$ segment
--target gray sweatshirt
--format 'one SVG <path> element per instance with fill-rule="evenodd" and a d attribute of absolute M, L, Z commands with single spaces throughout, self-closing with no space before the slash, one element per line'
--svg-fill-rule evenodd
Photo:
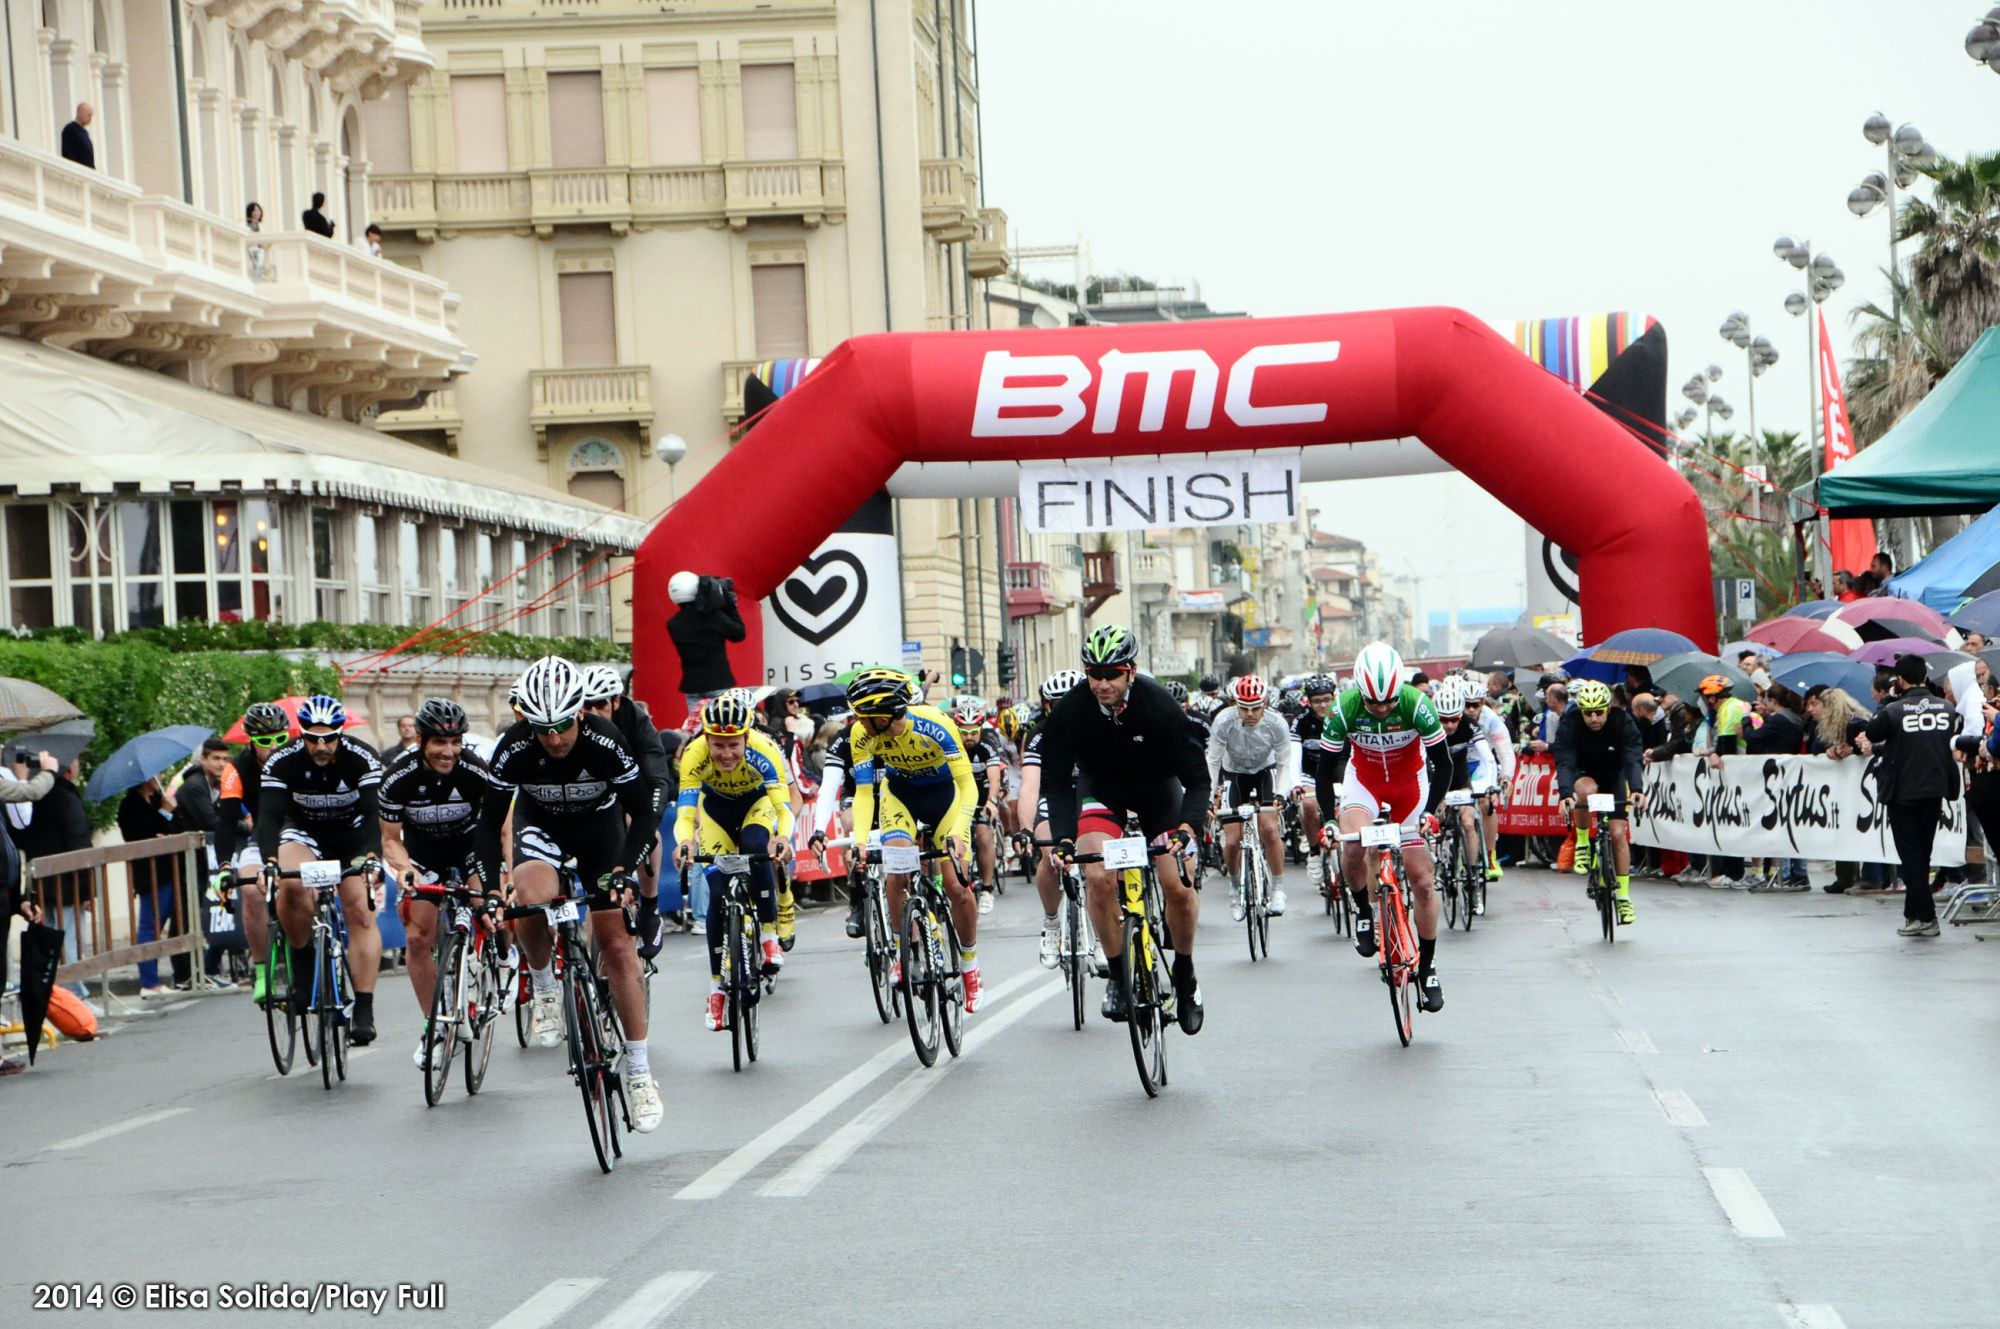
<path fill-rule="evenodd" d="M 1207 746 L 1207 758 L 1212 784 L 1219 786 L 1221 773 L 1252 774 L 1268 769 L 1273 770 L 1274 789 L 1281 795 L 1289 790 L 1289 767 L 1293 749 L 1290 730 L 1282 716 L 1267 708 L 1254 726 L 1246 726 L 1237 707 L 1232 706 L 1217 715 L 1211 728 Z"/>

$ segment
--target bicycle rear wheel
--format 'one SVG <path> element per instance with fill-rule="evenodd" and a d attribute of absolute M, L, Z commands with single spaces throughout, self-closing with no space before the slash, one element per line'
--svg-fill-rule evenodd
<path fill-rule="evenodd" d="M 473 1004 L 470 1013 L 472 1038 L 464 1057 L 464 1078 L 467 1095 L 476 1095 L 482 1086 L 495 1040 L 503 982 L 503 976 L 497 957 L 489 950 L 478 957 L 474 965 L 475 983 Z"/>
<path fill-rule="evenodd" d="M 751 978 L 742 996 L 741 1019 L 741 1034 L 744 1053 L 749 1061 L 755 1063 L 759 1053 L 759 1020 L 760 992 L 758 984 L 759 970 L 745 970 Z M 757 927 L 754 915 L 746 911 L 742 928 L 742 948 L 762 960 L 757 940 Z"/>
<path fill-rule="evenodd" d="M 264 1009 L 270 1048 L 279 1075 L 287 1075 L 294 1062 L 301 1021 L 293 1012 L 289 996 L 283 1001 L 272 1001 L 267 993 Z M 270 981 L 274 983 L 281 972 L 289 976 L 289 952 L 280 930 L 274 928 L 269 957 Z M 288 994 L 291 986 L 287 976 L 286 986 Z"/>
<path fill-rule="evenodd" d="M 1079 1032 L 1085 1027 L 1087 986 L 1085 980 L 1088 967 L 1088 949 L 1083 940 L 1082 902 L 1075 896 L 1065 892 L 1064 933 L 1060 961 L 1070 987 L 1073 1028 Z"/>
<path fill-rule="evenodd" d="M 1461 869 L 1463 853 L 1459 834 L 1455 830 L 1449 834 L 1442 865 L 1443 870 L 1436 875 L 1442 898 L 1446 931 L 1456 927 L 1461 905 L 1460 894 L 1463 875 Z M 1469 912 L 1470 900 L 1464 902 L 1464 906 Z"/>
<path fill-rule="evenodd" d="M 1127 960 L 1125 984 L 1129 1035 L 1139 1078 L 1148 1098 L 1156 1098 L 1166 1083 L 1164 1023 L 1161 1011 L 1157 969 L 1146 953 L 1154 948 L 1150 932 L 1144 918 L 1127 913 L 1124 920 L 1125 955 Z"/>
<path fill-rule="evenodd" d="M 1608 843 L 1595 846 L 1597 857 L 1593 867 L 1593 879 L 1596 884 L 1603 939 L 1607 944 L 1614 944 L 1617 920 L 1615 890 L 1616 886 L 1615 869 L 1610 851 L 1612 847 Z"/>
<path fill-rule="evenodd" d="M 939 979 L 932 964 L 929 912 L 922 900 L 913 892 L 906 901 L 900 937 L 903 980 L 902 997 L 907 1023 L 915 1052 L 922 1065 L 929 1067 L 936 1063 L 940 1038 Z"/>
<path fill-rule="evenodd" d="M 725 996 L 725 1022 L 730 1034 L 733 1070 L 740 1072 L 744 1064 L 745 991 L 757 981 L 750 970 L 751 961 L 743 946 L 744 911 L 733 897 L 725 904 L 724 936 L 725 944 L 721 974 Z"/>
<path fill-rule="evenodd" d="M 459 962 L 465 939 L 462 934 L 446 929 L 438 954 L 436 979 L 424 1036 L 426 1066 L 423 1076 L 425 1104 L 433 1107 L 440 1101 L 449 1078 L 451 1061 L 456 1049 L 459 1008 Z M 441 916 L 449 911 L 439 910 Z"/>
<path fill-rule="evenodd" d="M 869 896 L 864 902 L 866 961 L 870 976 L 871 990 L 876 1010 L 882 1023 L 891 1023 L 897 1012 L 897 995 L 891 980 L 891 961 L 893 946 L 885 924 L 880 905 L 871 886 Z"/>
<path fill-rule="evenodd" d="M 958 961 L 959 949 L 956 927 L 951 924 L 947 905 L 941 905 L 940 916 L 945 925 L 943 944 L 947 951 L 945 966 L 939 977 L 940 1024 L 945 1046 L 954 1059 L 962 1054 L 964 1041 L 963 1028 L 965 995 L 964 982 Z"/>
<path fill-rule="evenodd" d="M 571 1068 L 581 1092 L 593 1149 L 602 1172 L 609 1173 L 615 1165 L 616 1145 L 602 1048 L 598 1036 L 599 1024 L 589 977 L 579 957 L 573 957 L 565 976 L 563 1002 Z"/>

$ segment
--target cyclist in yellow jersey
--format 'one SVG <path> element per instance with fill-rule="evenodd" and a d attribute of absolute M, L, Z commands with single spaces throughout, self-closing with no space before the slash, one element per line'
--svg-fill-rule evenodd
<path fill-rule="evenodd" d="M 682 748 L 679 760 L 680 786 L 675 823 L 676 865 L 690 868 L 696 852 L 712 855 L 742 852 L 781 860 L 789 856 L 793 819 L 787 765 L 775 742 L 752 726 L 749 699 L 740 689 L 706 701 L 701 712 L 702 730 Z M 749 875 L 760 918 L 764 972 L 775 973 L 785 961 L 776 931 L 777 909 L 773 863 L 753 862 Z M 711 888 L 706 930 L 712 984 L 706 1005 L 706 1027 L 712 1032 L 722 1030 L 725 999 L 720 980 L 723 917 L 722 891 Z M 694 837 L 699 816 L 700 837 Z"/>
<path fill-rule="evenodd" d="M 960 957 L 968 1014 L 977 1009 L 981 987 L 976 948 L 978 910 L 968 861 L 972 814 L 979 801 L 967 753 L 953 723 L 937 708 L 914 703 L 914 686 L 902 672 L 882 667 L 863 671 L 849 684 L 848 699 L 857 717 L 848 737 L 856 788 L 852 811 L 855 843 L 866 844 L 871 832 L 879 829 L 883 843 L 915 844 L 924 830 L 950 854 L 954 868 L 943 875 L 962 949 Z M 890 918 L 900 918 L 909 876 L 900 873 L 884 875 Z"/>

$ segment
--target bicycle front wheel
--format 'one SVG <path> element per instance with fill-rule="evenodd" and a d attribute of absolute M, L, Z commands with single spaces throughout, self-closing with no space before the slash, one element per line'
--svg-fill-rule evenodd
<path fill-rule="evenodd" d="M 903 979 L 902 997 L 907 1023 L 915 1052 L 922 1065 L 929 1067 L 936 1063 L 941 1031 L 940 980 L 932 963 L 931 925 L 929 911 L 914 892 L 906 902 L 900 938 Z"/>
<path fill-rule="evenodd" d="M 490 950 L 480 957 L 474 969 L 476 976 L 472 1006 L 467 1015 L 472 1033 L 464 1062 L 464 1078 L 467 1095 L 476 1095 L 482 1086 L 495 1039 L 504 977 L 497 958 Z"/>
<path fill-rule="evenodd" d="M 746 967 L 743 972 L 749 976 L 749 982 L 742 992 L 740 1030 L 743 1051 L 748 1061 L 755 1063 L 759 1050 L 758 1014 L 760 1003 L 760 995 L 758 986 L 759 970 Z M 746 911 L 743 919 L 741 949 L 746 953 L 761 960 L 757 939 L 758 931 L 754 914 Z"/>
<path fill-rule="evenodd" d="M 963 1028 L 965 994 L 963 975 L 959 970 L 959 944 L 955 926 L 951 924 L 947 904 L 939 906 L 941 920 L 945 923 L 943 943 L 947 956 L 944 970 L 939 976 L 939 998 L 940 1022 L 944 1045 L 954 1059 L 962 1054 L 964 1041 Z"/>
<path fill-rule="evenodd" d="M 740 1072 L 744 1063 L 745 991 L 757 981 L 750 966 L 753 962 L 743 946 L 744 910 L 732 898 L 725 906 L 724 932 L 726 949 L 722 959 L 722 978 L 725 995 L 725 1022 L 730 1034 L 733 1070 Z"/>
<path fill-rule="evenodd" d="M 267 992 L 264 1011 L 267 1027 L 267 1033 L 274 1062 L 280 1075 L 287 1075 L 293 1064 L 301 1021 L 293 1012 L 289 996 L 283 1001 L 272 1000 Z M 283 933 L 275 927 L 269 958 L 269 982 L 275 984 L 280 974 L 289 975 L 289 951 L 282 939 Z M 288 994 L 291 986 L 287 976 L 286 986 Z"/>
<path fill-rule="evenodd" d="M 1088 968 L 1089 949 L 1084 939 L 1082 907 L 1077 896 L 1066 893 L 1064 929 L 1060 959 L 1070 989 L 1074 1030 L 1080 1031 L 1085 1027 L 1087 986 L 1085 979 Z"/>
<path fill-rule="evenodd" d="M 1593 877 L 1596 883 L 1603 939 L 1607 944 L 1615 944 L 1617 918 L 1616 911 L 1616 889 L 1615 868 L 1612 863 L 1610 843 L 1596 845 L 1597 861 L 1593 868 Z"/>
<path fill-rule="evenodd" d="M 602 1172 L 609 1173 L 615 1165 L 615 1136 L 606 1076 L 605 1056 L 598 1039 L 599 1022 L 595 1009 L 590 976 L 574 956 L 564 983 L 564 1014 L 571 1069 L 581 1092 L 593 1149 Z"/>
<path fill-rule="evenodd" d="M 1156 1098 L 1165 1084 L 1164 1020 L 1161 1010 L 1161 994 L 1156 966 L 1147 956 L 1154 949 L 1151 934 L 1145 919 L 1128 913 L 1124 922 L 1128 1030 L 1138 1075 L 1146 1096 Z"/>
<path fill-rule="evenodd" d="M 460 961 L 465 939 L 461 933 L 446 930 L 437 957 L 438 968 L 424 1038 L 426 1057 L 423 1086 L 426 1105 L 434 1107 L 441 1099 L 448 1081 L 451 1063 L 456 1047 L 459 1006 Z"/>
<path fill-rule="evenodd" d="M 1408 1048 L 1414 1035 L 1414 996 L 1417 949 L 1408 913 L 1398 898 L 1385 895 L 1382 910 L 1385 934 L 1382 938 L 1384 979 L 1389 988 L 1393 1015 L 1400 1044 Z"/>
<path fill-rule="evenodd" d="M 875 1008 L 882 1023 L 891 1023 L 897 1011 L 897 995 L 891 980 L 891 960 L 893 949 L 880 904 L 871 886 L 869 896 L 864 902 L 864 912 L 866 939 L 866 958 Z"/>

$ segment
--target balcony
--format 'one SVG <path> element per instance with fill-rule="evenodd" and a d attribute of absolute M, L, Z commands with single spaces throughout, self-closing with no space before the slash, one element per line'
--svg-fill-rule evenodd
<path fill-rule="evenodd" d="M 754 218 L 796 218 L 810 228 L 845 215 L 844 169 L 841 163 L 802 159 L 667 166 L 609 166 L 481 174 L 408 173 L 370 177 L 371 217 L 386 230 L 408 230 L 424 243 L 465 230 L 531 228 L 545 238 L 562 225 L 606 225 L 616 234 L 661 223 L 699 221 L 714 227 L 745 228 Z"/>
<path fill-rule="evenodd" d="M 1102 550 L 1083 553 L 1083 600 L 1086 615 L 1093 614 L 1122 589 L 1118 580 L 1118 560 L 1115 551 Z"/>
<path fill-rule="evenodd" d="M 979 214 L 977 176 L 972 164 L 962 158 L 925 160 L 920 167 L 924 228 L 942 243 L 966 242 L 979 237 L 982 232 Z"/>
<path fill-rule="evenodd" d="M 642 443 L 648 440 L 654 416 L 650 398 L 651 366 L 621 366 L 598 368 L 531 370 L 530 422 L 534 430 L 538 458 L 547 459 L 547 430 L 553 425 L 624 422 L 637 424 Z"/>
<path fill-rule="evenodd" d="M 421 405 L 405 409 L 383 410 L 375 419 L 377 429 L 394 434 L 415 433 L 434 433 L 441 436 L 446 452 L 456 456 L 463 427 L 463 418 L 453 388 L 441 388 L 427 394 Z"/>
<path fill-rule="evenodd" d="M 1010 619 L 1062 613 L 1081 600 L 1080 578 L 1076 569 L 1032 561 L 1016 561 L 1006 564 L 1005 580 L 1008 615 Z"/>
<path fill-rule="evenodd" d="M 314 410 L 356 414 L 375 402 L 410 398 L 443 382 L 465 353 L 456 331 L 457 298 L 439 281 L 304 232 L 257 235 L 221 218 L 0 139 L 0 325 L 20 336 L 105 357 L 125 357 L 155 371 L 193 363 L 198 383 L 236 365 L 254 366 L 252 379 L 274 379 L 282 401 L 317 388 Z"/>
<path fill-rule="evenodd" d="M 1152 586 L 1161 587 L 1172 587 L 1174 580 L 1174 562 L 1170 552 L 1150 547 L 1143 547 L 1137 551 L 1132 561 L 1132 581 L 1135 589 Z"/>
<path fill-rule="evenodd" d="M 222 20 L 292 62 L 299 63 L 327 78 L 336 91 L 377 95 L 386 85 L 402 81 L 436 64 L 422 42 L 419 12 L 421 0 L 188 0 L 190 7 Z"/>
<path fill-rule="evenodd" d="M 1010 269 L 1011 264 L 1008 250 L 1007 215 L 1002 209 L 982 208 L 978 213 L 979 234 L 969 241 L 967 252 L 967 270 L 970 276 L 982 278 L 1004 276 Z"/>

